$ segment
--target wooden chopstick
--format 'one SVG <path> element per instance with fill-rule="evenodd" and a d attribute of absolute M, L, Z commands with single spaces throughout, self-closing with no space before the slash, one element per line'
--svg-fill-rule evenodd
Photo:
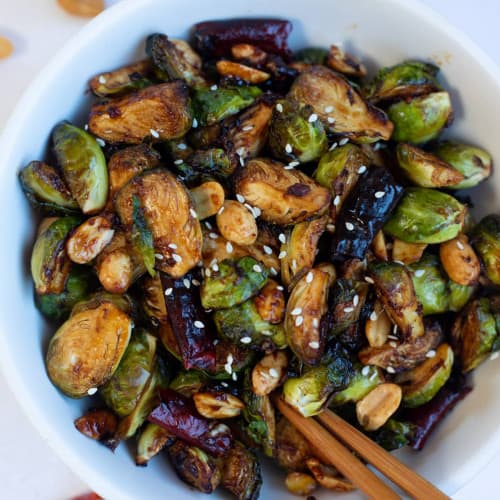
<path fill-rule="evenodd" d="M 431 499 L 442 500 L 450 498 L 422 477 L 399 461 L 392 455 L 333 412 L 329 410 L 325 410 L 316 417 L 327 429 L 338 437 L 347 445 L 358 453 L 362 457 L 414 498 L 418 500 L 426 500 Z"/>
<path fill-rule="evenodd" d="M 402 498 L 372 472 L 342 444 L 328 432 L 325 428 L 312 418 L 305 418 L 283 401 L 279 395 L 274 395 L 273 401 L 278 410 L 296 427 L 313 446 L 316 450 L 320 450 L 319 459 L 335 467 L 356 486 L 370 498 L 377 500 L 396 500 Z"/>

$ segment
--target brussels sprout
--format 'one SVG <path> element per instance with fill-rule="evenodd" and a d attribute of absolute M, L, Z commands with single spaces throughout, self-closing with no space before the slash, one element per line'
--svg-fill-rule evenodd
<path fill-rule="evenodd" d="M 35 294 L 35 299 L 36 305 L 42 314 L 48 318 L 58 321 L 65 319 L 68 317 L 73 307 L 79 302 L 87 299 L 94 284 L 88 269 L 82 266 L 72 266 L 62 292 L 42 295 Z"/>
<path fill-rule="evenodd" d="M 268 278 L 268 271 L 259 264 L 256 260 L 251 257 L 244 257 L 238 260 L 225 260 L 220 263 L 218 272 L 205 277 L 200 290 L 202 306 L 206 309 L 216 309 L 229 308 L 244 302 L 256 294 L 259 290 L 265 286 Z"/>
<path fill-rule="evenodd" d="M 311 368 L 306 371 L 298 378 L 289 378 L 285 383 L 283 387 L 283 396 L 285 401 L 306 417 L 312 416 L 320 413 L 328 399 L 333 392 L 344 390 L 349 384 L 353 375 L 352 363 L 345 357 L 339 356 L 333 358 L 326 364 Z"/>
<path fill-rule="evenodd" d="M 405 446 L 409 445 L 413 437 L 414 429 L 413 425 L 410 423 L 401 421 L 391 418 L 383 426 L 370 436 L 374 441 L 388 451 L 396 450 Z"/>
<path fill-rule="evenodd" d="M 151 77 L 152 69 L 148 60 L 143 60 L 132 64 L 124 66 L 112 71 L 98 74 L 89 81 L 89 87 L 94 94 L 99 97 L 114 97 L 128 93 L 152 85 Z"/>
<path fill-rule="evenodd" d="M 328 146 L 326 134 L 323 125 L 317 118 L 313 120 L 314 116 L 312 107 L 308 105 L 302 105 L 290 99 L 278 101 L 274 109 L 269 129 L 269 145 L 274 156 L 284 161 L 297 160 L 302 163 L 316 160 L 325 152 Z"/>
<path fill-rule="evenodd" d="M 188 88 L 186 84 L 180 80 L 158 85 L 153 85 L 124 96 L 94 104 L 91 109 L 89 119 L 89 129 L 93 134 L 110 143 L 138 144 L 146 140 L 153 142 L 167 141 L 184 136 L 191 127 L 193 119 Z"/>
<path fill-rule="evenodd" d="M 454 321 L 451 332 L 452 345 L 455 353 L 460 360 L 463 374 L 476 368 L 491 352 L 494 344 L 498 337 L 498 332 L 496 326 L 496 319 L 493 313 L 491 298 L 484 297 L 472 301 L 461 311 Z"/>
<path fill-rule="evenodd" d="M 441 89 L 436 77 L 440 69 L 433 64 L 416 61 L 405 61 L 394 66 L 382 68 L 370 83 L 365 87 L 364 92 L 366 98 L 372 102 L 398 98 L 405 98 L 428 93 Z"/>
<path fill-rule="evenodd" d="M 324 65 L 328 56 L 328 50 L 324 48 L 320 47 L 306 47 L 294 53 L 293 57 L 294 61 L 297 61 L 313 65 Z"/>
<path fill-rule="evenodd" d="M 46 359 L 46 363 L 48 374 L 52 382 L 67 395 L 74 398 L 86 396 L 88 392 L 104 384 L 110 379 L 117 368 L 129 342 L 132 326 L 132 319 L 121 310 L 110 302 L 104 301 L 95 309 L 88 309 L 72 315 L 57 331 L 50 341 Z"/>
<path fill-rule="evenodd" d="M 452 106 L 450 97 L 448 92 L 441 91 L 413 98 L 410 102 L 400 101 L 392 105 L 388 108 L 387 113 L 394 126 L 393 133 L 391 139 L 398 142 L 409 142 L 415 144 L 420 144 L 436 138 L 442 129 L 448 122 L 452 115 Z"/>
<path fill-rule="evenodd" d="M 326 65 L 335 71 L 348 76 L 348 77 L 359 78 L 366 76 L 367 72 L 365 67 L 358 58 L 344 52 L 339 46 L 331 45 L 326 62 Z"/>
<path fill-rule="evenodd" d="M 368 290 L 368 283 L 342 278 L 335 281 L 331 294 L 332 299 L 329 308 L 332 314 L 332 319 L 330 327 L 331 334 L 337 336 L 354 324 L 358 321 L 365 301 Z"/>
<path fill-rule="evenodd" d="M 208 384 L 208 377 L 202 372 L 191 370 L 181 370 L 170 383 L 169 387 L 182 395 L 186 397 L 191 397 Z"/>
<path fill-rule="evenodd" d="M 281 323 L 284 317 L 286 304 L 283 289 L 276 281 L 269 279 L 267 283 L 260 291 L 253 300 L 259 316 L 265 321 L 267 321 L 272 324 L 277 324 Z"/>
<path fill-rule="evenodd" d="M 305 220 L 323 215 L 327 210 L 331 197 L 329 190 L 319 185 L 305 174 L 296 169 L 286 170 L 281 163 L 270 159 L 256 158 L 247 162 L 246 166 L 237 173 L 235 180 L 235 192 L 243 196 L 249 204 L 260 209 L 262 220 L 269 222 L 284 225 L 301 222 Z"/>
<path fill-rule="evenodd" d="M 378 385 L 384 383 L 384 377 L 382 372 L 377 366 L 364 366 L 358 363 L 354 364 L 354 374 L 347 387 L 339 392 L 334 393 L 333 397 L 329 401 L 329 406 L 334 407 L 349 403 L 355 403 L 360 400 Z"/>
<path fill-rule="evenodd" d="M 71 267 L 71 263 L 66 253 L 65 244 L 69 232 L 82 221 L 77 217 L 66 217 L 57 219 L 50 224 L 38 237 L 33 248 L 31 258 L 31 273 L 37 294 L 41 295 L 50 294 L 59 294 L 63 292 Z"/>
<path fill-rule="evenodd" d="M 77 430 L 84 435 L 92 439 L 99 441 L 105 441 L 109 438 L 112 437 L 116 430 L 118 421 L 115 415 L 108 409 L 103 408 L 101 409 L 92 409 L 88 411 L 82 416 L 75 420 L 74 424 Z"/>
<path fill-rule="evenodd" d="M 45 213 L 66 214 L 70 214 L 78 211 L 79 206 L 73 198 L 67 186 L 55 168 L 39 161 L 32 161 L 19 172 L 19 179 L 23 190 L 30 203 L 36 208 L 40 207 Z"/>
<path fill-rule="evenodd" d="M 358 94 L 344 78 L 325 67 L 319 66 L 313 66 L 300 74 L 295 80 L 287 97 L 302 103 L 310 105 L 321 121 L 328 127 L 331 132 L 341 134 L 356 142 L 369 143 L 382 139 L 387 141 L 391 136 L 393 126 L 384 112 L 368 103 Z"/>
<path fill-rule="evenodd" d="M 147 423 L 141 433 L 138 439 L 135 457 L 135 463 L 139 466 L 146 466 L 151 458 L 158 454 L 163 448 L 172 444 L 174 437 L 169 431 L 155 424 Z"/>
<path fill-rule="evenodd" d="M 236 345 L 243 345 L 251 349 L 269 350 L 274 348 L 281 349 L 287 347 L 284 329 L 282 324 L 274 325 L 262 319 L 253 301 L 249 300 L 242 304 L 229 308 L 216 311 L 213 316 L 214 323 L 221 337 Z"/>
<path fill-rule="evenodd" d="M 450 141 L 443 141 L 431 146 L 431 152 L 445 162 L 452 166 L 464 176 L 463 180 L 457 184 L 448 186 L 452 189 L 463 189 L 475 186 L 490 176 L 492 168 L 492 159 L 488 152 L 480 148 Z"/>
<path fill-rule="evenodd" d="M 243 109 L 251 105 L 262 92 L 258 87 L 250 86 L 235 87 L 230 86 L 222 88 L 208 87 L 199 87 L 193 90 L 193 106 L 195 115 L 200 125 L 211 125 L 220 121 L 239 112 Z"/>
<path fill-rule="evenodd" d="M 87 299 L 81 302 L 78 302 L 73 308 L 71 312 L 71 316 L 78 314 L 82 312 L 97 308 L 104 303 L 109 302 L 129 316 L 133 319 L 136 317 L 136 305 L 129 295 L 125 294 L 114 294 L 101 290 L 99 290 L 93 294 Z"/>
<path fill-rule="evenodd" d="M 210 377 L 219 380 L 226 380 L 232 378 L 247 368 L 255 362 L 255 351 L 243 347 L 243 344 L 237 345 L 224 339 L 218 339 L 215 349 L 216 356 L 215 369 L 208 373 Z"/>
<path fill-rule="evenodd" d="M 52 135 L 56 157 L 72 195 L 78 203 L 81 209 L 85 214 L 97 212 L 105 206 L 108 194 L 108 174 L 105 157 L 96 140 L 90 134 L 67 122 L 63 122 L 55 127 Z"/>
<path fill-rule="evenodd" d="M 413 187 L 415 188 L 407 188 L 403 197 L 385 225 L 384 232 L 403 241 L 410 243 L 440 243 L 454 238 L 462 230 L 466 207 L 449 195 L 433 189 Z"/>
<path fill-rule="evenodd" d="M 454 358 L 453 351 L 449 345 L 444 343 L 439 346 L 434 355 L 412 370 L 402 373 L 396 377 L 396 382 L 402 386 L 403 392 L 403 405 L 411 408 L 423 405 L 432 399 L 446 382 L 450 376 Z"/>
<path fill-rule="evenodd" d="M 144 265 L 151 277 L 155 277 L 156 272 L 154 267 L 155 263 L 155 252 L 153 242 L 153 235 L 145 216 L 144 209 L 141 205 L 140 201 L 137 196 L 132 195 L 132 214 L 131 243 L 137 254 L 141 256 Z"/>
<path fill-rule="evenodd" d="M 313 456 L 313 451 L 311 446 L 304 436 L 299 433 L 295 427 L 283 416 L 278 416 L 276 428 L 276 460 L 280 466 L 288 470 L 307 470 L 306 459 Z"/>
<path fill-rule="evenodd" d="M 100 393 L 107 406 L 111 408 L 118 416 L 124 417 L 130 414 L 135 407 L 154 369 L 156 358 L 156 338 L 143 330 L 135 331 L 123 356 L 117 369 L 109 381 L 100 388 Z"/>
<path fill-rule="evenodd" d="M 384 306 L 386 312 L 392 320 L 400 329 L 402 338 L 407 340 L 411 338 L 421 337 L 424 333 L 424 327 L 421 307 L 417 300 L 415 291 L 411 276 L 405 266 L 394 262 L 377 262 L 369 264 L 368 271 L 370 277 L 374 280 L 377 296 Z"/>
<path fill-rule="evenodd" d="M 500 285 L 500 215 L 492 214 L 485 217 L 476 225 L 471 234 L 471 242 L 478 253 L 483 263 L 486 275 L 493 284 Z"/>
<path fill-rule="evenodd" d="M 453 187 L 460 183 L 464 178 L 461 172 L 457 170 L 445 161 L 436 156 L 408 143 L 399 143 L 396 149 L 397 159 L 400 167 L 406 176 L 417 186 L 430 188 L 449 187 Z"/>
<path fill-rule="evenodd" d="M 242 444 L 236 441 L 224 459 L 222 467 L 222 478 L 221 485 L 228 490 L 240 500 L 256 500 L 259 496 L 262 480 L 260 464 L 257 456 Z"/>
<path fill-rule="evenodd" d="M 205 84 L 205 79 L 202 75 L 202 61 L 199 55 L 190 47 L 188 43 L 182 40 L 169 40 L 166 35 L 157 33 L 148 36 L 146 43 L 146 52 L 151 60 L 154 70 L 159 78 L 166 80 L 171 80 L 184 79 L 188 85 L 201 85 Z"/>
<path fill-rule="evenodd" d="M 449 293 L 448 297 L 449 301 L 448 310 L 455 312 L 460 311 L 467 303 L 474 293 L 477 287 L 471 286 L 460 285 L 449 279 L 448 283 Z"/>

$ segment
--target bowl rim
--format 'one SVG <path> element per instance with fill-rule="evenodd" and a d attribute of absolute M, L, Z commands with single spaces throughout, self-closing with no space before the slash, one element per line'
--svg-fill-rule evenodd
<path fill-rule="evenodd" d="M 107 478 L 105 472 L 80 459 L 78 451 L 69 447 L 59 435 L 41 407 L 29 398 L 22 397 L 29 392 L 28 387 L 12 357 L 3 333 L 0 329 L 0 370 L 3 374 L 8 386 L 27 418 L 42 438 L 65 464 L 92 489 L 109 498 L 132 498 Z M 23 92 L 21 97 L 10 114 L 0 134 L 0 151 L 6 153 L 1 163 L 9 163 L 9 146 L 22 131 L 22 124 L 29 116 L 32 103 L 37 101 L 49 85 L 53 74 L 59 67 L 63 66 L 86 45 L 89 35 L 94 36 L 106 28 L 111 21 L 129 16 L 129 13 L 143 9 L 154 0 L 122 0 L 101 13 L 76 32 L 61 49 L 57 50 L 27 88 Z M 500 66 L 464 33 L 454 26 L 443 16 L 418 0 L 385 0 L 385 2 L 406 10 L 418 18 L 423 20 L 442 32 L 474 58 L 482 68 L 496 83 L 500 90 Z M 470 472 L 458 489 L 450 494 L 455 495 L 500 454 L 500 434 L 497 434 L 495 450 L 489 447 L 488 452 L 477 461 L 474 471 Z"/>

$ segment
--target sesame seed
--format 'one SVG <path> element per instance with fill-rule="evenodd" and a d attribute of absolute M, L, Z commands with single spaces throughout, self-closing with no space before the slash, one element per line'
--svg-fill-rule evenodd
<path fill-rule="evenodd" d="M 273 267 L 270 267 L 270 271 L 273 276 L 277 276 L 278 275 L 278 271 Z"/>
<path fill-rule="evenodd" d="M 397 343 L 396 341 L 390 341 L 389 344 L 391 347 L 396 348 L 398 344 Z"/>
<path fill-rule="evenodd" d="M 239 156 L 239 162 L 241 166 L 244 166 L 245 165 L 245 161 L 243 157 L 244 156 Z"/>
<path fill-rule="evenodd" d="M 286 237 L 284 233 L 280 233 L 278 237 L 279 241 L 284 244 L 285 242 L 286 244 Z"/>
<path fill-rule="evenodd" d="M 278 289 L 276 290 L 283 291 L 284 289 L 285 288 L 281 285 L 278 285 L 276 288 Z"/>
<path fill-rule="evenodd" d="M 104 84 L 108 81 L 107 80 L 103 75 L 100 75 L 98 79 L 99 83 Z"/>
<path fill-rule="evenodd" d="M 383 191 L 376 191 L 374 197 L 375 195 L 375 198 L 379 199 L 385 196 L 386 193 Z"/>
<path fill-rule="evenodd" d="M 309 123 L 313 123 L 317 121 L 318 119 L 318 115 L 315 113 L 313 113 L 309 116 L 308 121 Z"/>
<path fill-rule="evenodd" d="M 173 290 L 173 288 L 167 288 L 164 293 L 166 297 L 167 296 L 168 296 L 172 294 Z"/>
<path fill-rule="evenodd" d="M 291 315 L 295 315 L 293 316 L 300 315 L 302 312 L 302 308 L 298 307 L 296 308 L 291 311 Z"/>
<path fill-rule="evenodd" d="M 249 131 L 253 129 L 255 127 L 252 125 L 247 125 L 243 127 L 242 130 L 243 131 Z"/>
<path fill-rule="evenodd" d="M 372 311 L 372 313 L 370 315 L 369 319 L 372 321 L 376 321 L 378 319 L 378 315 L 377 315 L 376 311 Z"/>
<path fill-rule="evenodd" d="M 304 320 L 303 316 L 297 316 L 295 320 L 295 325 L 298 326 L 302 325 L 302 324 Z"/>
<path fill-rule="evenodd" d="M 224 367 L 225 371 L 229 374 L 232 374 L 232 368 L 230 364 L 225 364 Z"/>
<path fill-rule="evenodd" d="M 274 368 L 270 368 L 269 371 L 269 375 L 274 378 L 278 378 L 279 376 L 279 375 L 278 371 Z"/>
<path fill-rule="evenodd" d="M 96 138 L 96 142 L 97 142 L 99 146 L 104 147 L 106 145 L 105 141 L 99 138 Z"/>
<path fill-rule="evenodd" d="M 182 261 L 182 257 L 179 255 L 175 253 L 171 255 L 173 256 L 172 257 L 176 263 L 180 263 Z"/>
<path fill-rule="evenodd" d="M 285 152 L 291 154 L 293 150 L 291 144 L 287 143 L 285 146 Z"/>
<path fill-rule="evenodd" d="M 286 257 L 287 253 L 286 251 L 281 251 L 278 256 L 278 259 L 282 259 Z"/>
<path fill-rule="evenodd" d="M 206 268 L 204 272 L 206 277 L 210 277 L 211 276 L 211 272 L 210 269 Z"/>
<path fill-rule="evenodd" d="M 88 395 L 91 396 L 97 393 L 98 389 L 94 387 L 95 388 L 89 388 L 87 392 Z"/>
<path fill-rule="evenodd" d="M 228 253 L 232 253 L 233 251 L 233 247 L 232 243 L 228 241 L 226 244 L 226 250 Z"/>
<path fill-rule="evenodd" d="M 288 170 L 291 169 L 295 168 L 296 166 L 300 165 L 300 162 L 295 160 L 290 162 L 284 167 L 284 168 Z"/>
<path fill-rule="evenodd" d="M 391 340 L 399 340 L 397 336 L 392 335 L 388 335 L 388 337 L 387 338 Z"/>
<path fill-rule="evenodd" d="M 333 110 L 334 109 L 333 106 L 329 105 L 331 106 L 326 106 L 324 109 L 325 112 L 327 113 L 331 113 Z"/>
<path fill-rule="evenodd" d="M 236 149 L 236 154 L 239 156 L 243 156 L 245 153 L 245 148 L 243 147 L 239 147 L 241 148 Z"/>
<path fill-rule="evenodd" d="M 465 247 L 464 246 L 462 242 L 458 241 L 457 240 L 456 245 L 460 250 L 464 250 Z"/>
<path fill-rule="evenodd" d="M 395 369 L 391 366 L 388 366 L 386 369 L 387 372 L 391 374 L 392 374 L 396 373 Z"/>
<path fill-rule="evenodd" d="M 374 284 L 374 280 L 370 277 L 369 276 L 365 276 L 365 281 L 371 284 Z"/>
<path fill-rule="evenodd" d="M 225 208 L 224 206 L 221 206 L 217 213 L 219 215 L 220 215 L 224 212 Z"/>
<path fill-rule="evenodd" d="M 220 341 L 218 340 L 220 339 L 214 339 L 212 343 L 214 346 L 218 345 Z"/>
<path fill-rule="evenodd" d="M 312 325 L 313 323 L 313 327 L 317 328 L 319 325 L 319 319 L 317 318 L 313 318 Z"/>
<path fill-rule="evenodd" d="M 175 250 L 176 248 L 177 250 L 177 245 L 175 243 L 172 243 L 168 244 L 168 247 Z"/>
<path fill-rule="evenodd" d="M 405 263 L 403 261 L 399 260 L 393 260 L 393 262 L 399 264 L 399 265 L 403 265 L 404 267 Z"/>
<path fill-rule="evenodd" d="M 380 143 L 377 142 L 373 147 L 374 152 L 375 151 L 378 151 L 379 150 L 381 146 Z"/>
<path fill-rule="evenodd" d="M 184 163 L 185 162 L 181 159 L 178 159 L 174 161 L 175 166 L 176 165 L 180 165 Z"/>
<path fill-rule="evenodd" d="M 306 276 L 306 281 L 307 283 L 311 283 L 313 280 L 313 273 L 310 271 L 309 271 Z"/>
<path fill-rule="evenodd" d="M 192 208 L 190 208 L 190 213 L 193 218 L 197 218 L 198 216 L 197 217 L 197 212 Z"/>
<path fill-rule="evenodd" d="M 212 226 L 210 222 L 209 221 L 205 221 L 205 225 L 207 229 L 211 230 L 212 228 Z"/>
<path fill-rule="evenodd" d="M 154 255 L 156 259 L 161 260 L 165 259 L 163 258 L 165 257 L 161 254 L 155 253 Z"/>
<path fill-rule="evenodd" d="M 293 259 L 292 264 L 293 271 L 294 270 L 298 269 L 297 268 L 297 263 L 296 259 Z"/>
<path fill-rule="evenodd" d="M 201 329 L 205 327 L 204 323 L 198 320 L 197 319 L 194 323 L 194 326 L 197 328 Z"/>
<path fill-rule="evenodd" d="M 339 205 L 341 200 L 339 195 L 336 195 L 333 201 L 334 206 L 338 206 Z"/>
<path fill-rule="evenodd" d="M 217 263 L 214 263 L 212 266 L 212 270 L 215 272 L 218 272 L 219 271 L 219 267 Z"/>
<path fill-rule="evenodd" d="M 155 138 L 159 138 L 160 136 L 160 135 L 156 130 L 152 129 L 150 129 L 150 134 Z"/>
<path fill-rule="evenodd" d="M 335 225 L 333 224 L 327 224 L 326 227 L 327 231 L 332 232 L 336 231 L 335 230 Z"/>
<path fill-rule="evenodd" d="M 222 386 L 227 388 L 229 386 L 226 382 L 222 381 L 221 384 Z"/>
<path fill-rule="evenodd" d="M 330 146 L 329 151 L 333 151 L 338 145 L 337 142 L 335 142 Z"/>
<path fill-rule="evenodd" d="M 244 196 L 240 194 L 236 194 L 236 200 L 241 203 L 245 203 L 245 198 Z"/>
<path fill-rule="evenodd" d="M 211 91 L 216 91 L 218 88 L 218 86 L 214 84 L 214 86 L 213 84 L 210 88 Z"/>
<path fill-rule="evenodd" d="M 316 341 L 312 341 L 308 343 L 309 347 L 313 349 L 319 349 L 319 342 Z"/>
<path fill-rule="evenodd" d="M 192 128 L 197 128 L 198 126 L 198 122 L 196 118 L 193 118 L 192 124 Z"/>
<path fill-rule="evenodd" d="M 417 270 L 416 270 L 414 274 L 417 277 L 421 277 L 425 274 L 425 270 L 421 269 Z"/>
<path fill-rule="evenodd" d="M 178 149 L 181 150 L 185 150 L 187 149 L 187 145 L 184 143 L 179 143 L 177 146 Z"/>
<path fill-rule="evenodd" d="M 362 368 L 361 373 L 363 376 L 367 376 L 369 374 L 370 370 L 370 366 L 367 365 Z"/>
<path fill-rule="evenodd" d="M 276 106 L 276 110 L 281 113 L 283 112 L 283 107 L 281 103 L 277 103 Z"/>
<path fill-rule="evenodd" d="M 356 306 L 358 305 L 359 301 L 359 295 L 356 294 L 353 298 L 353 305 Z"/>
<path fill-rule="evenodd" d="M 261 214 L 262 213 L 260 208 L 258 207 L 253 207 L 253 211 L 255 219 L 256 218 L 258 218 Z"/>
<path fill-rule="evenodd" d="M 329 116 L 328 118 L 327 116 L 327 122 L 331 124 L 335 123 L 336 119 L 335 121 L 335 118 Z"/>
<path fill-rule="evenodd" d="M 398 327 L 399 326 L 395 325 L 394 324 L 393 331 L 394 334 L 397 333 Z"/>
<path fill-rule="evenodd" d="M 426 353 L 426 357 L 428 358 L 432 358 L 436 356 L 436 351 L 434 350 L 430 350 Z"/>
<path fill-rule="evenodd" d="M 354 308 L 352 307 L 346 307 L 342 310 L 344 310 L 344 312 L 349 313 L 354 311 Z"/>
<path fill-rule="evenodd" d="M 210 231 L 209 236 L 211 239 L 216 239 L 218 238 L 218 234 L 214 233 L 215 232 L 211 232 Z"/>
<path fill-rule="evenodd" d="M 377 371 L 374 371 L 372 375 L 371 375 L 369 380 L 372 381 L 376 378 L 377 378 L 378 374 Z"/>
<path fill-rule="evenodd" d="M 190 283 L 189 279 L 185 278 L 183 281 L 184 286 L 188 289 L 191 287 L 191 281 Z"/>
<path fill-rule="evenodd" d="M 251 343 L 252 339 L 251 337 L 247 336 L 240 338 L 240 342 L 244 344 L 248 344 Z"/>
<path fill-rule="evenodd" d="M 342 146 L 348 143 L 349 141 L 349 139 L 347 138 L 341 138 L 343 139 L 339 140 L 339 145 Z"/>
<path fill-rule="evenodd" d="M 265 245 L 263 247 L 264 252 L 269 255 L 271 255 L 273 252 L 271 248 L 269 246 Z"/>
<path fill-rule="evenodd" d="M 199 280 L 195 279 L 192 279 L 192 285 L 195 286 L 200 286 L 200 284 L 201 284 Z"/>
<path fill-rule="evenodd" d="M 500 354 L 499 352 L 493 352 L 490 356 L 490 360 L 492 360 L 492 361 L 498 358 Z"/>
<path fill-rule="evenodd" d="M 348 222 L 347 223 L 346 221 L 345 226 L 348 231 L 350 231 L 354 230 L 354 225 L 352 223 Z"/>
<path fill-rule="evenodd" d="M 237 373 L 235 372 L 234 371 L 231 375 L 231 377 L 233 381 L 237 381 Z"/>
<path fill-rule="evenodd" d="M 86 130 L 87 132 L 88 128 L 88 124 L 85 124 L 84 126 L 84 130 Z"/>
<path fill-rule="evenodd" d="M 273 334 L 273 332 L 269 330 L 262 330 L 261 333 L 266 336 L 272 336 Z"/>
<path fill-rule="evenodd" d="M 365 165 L 361 165 L 358 170 L 358 173 L 361 174 L 365 173 L 367 171 L 367 167 Z"/>
<path fill-rule="evenodd" d="M 252 267 L 253 271 L 258 272 L 256 273 L 261 273 L 262 271 L 262 270 L 261 266 L 260 266 L 256 264 Z"/>

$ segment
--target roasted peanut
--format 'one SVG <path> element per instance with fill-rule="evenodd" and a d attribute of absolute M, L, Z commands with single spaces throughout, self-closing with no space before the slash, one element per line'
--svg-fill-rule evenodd
<path fill-rule="evenodd" d="M 3 59 L 9 57 L 12 53 L 14 49 L 14 47 L 11 41 L 4 37 L 0 36 L 0 59 Z"/>
<path fill-rule="evenodd" d="M 268 321 L 272 324 L 279 324 L 283 319 L 285 311 L 285 299 L 283 291 L 283 287 L 279 286 L 277 282 L 271 279 L 269 279 L 266 285 L 260 291 L 254 299 L 254 303 L 260 316 L 264 321 Z"/>
<path fill-rule="evenodd" d="M 358 421 L 366 431 L 373 431 L 379 429 L 394 413 L 398 408 L 401 402 L 402 396 L 402 390 L 400 386 L 390 383 L 384 383 L 376 387 L 360 400 L 356 403 L 356 413 Z"/>
<path fill-rule="evenodd" d="M 233 200 L 226 200 L 223 205 L 223 209 L 218 212 L 216 218 L 217 225 L 221 234 L 228 240 L 241 245 L 251 245 L 256 241 L 258 232 L 256 221 L 251 211 L 241 203 Z"/>
<path fill-rule="evenodd" d="M 231 52 L 233 57 L 238 60 L 246 60 L 253 64 L 262 64 L 266 60 L 267 56 L 266 52 L 265 52 L 257 46 L 245 43 L 243 43 L 234 45 L 231 49 Z"/>
<path fill-rule="evenodd" d="M 451 280 L 461 285 L 472 285 L 477 283 L 480 275 L 480 263 L 479 259 L 468 241 L 468 236 L 461 234 L 455 238 L 440 245 L 440 257 L 443 267 Z"/>
<path fill-rule="evenodd" d="M 83 17 L 94 17 L 101 13 L 105 9 L 105 5 L 103 0 L 58 0 L 59 5 L 68 13 L 72 15 Z"/>
<path fill-rule="evenodd" d="M 208 181 L 195 188 L 190 190 L 198 217 L 201 221 L 216 214 L 223 205 L 225 196 L 223 187 L 220 183 L 213 181 Z"/>
<path fill-rule="evenodd" d="M 206 418 L 222 419 L 235 417 L 239 415 L 245 406 L 243 402 L 238 398 L 230 394 L 222 392 L 200 392 L 193 395 L 193 400 L 197 410 L 200 414 Z"/>
<path fill-rule="evenodd" d="M 265 355 L 254 367 L 252 371 L 252 390 L 256 395 L 261 396 L 269 394 L 280 385 L 283 380 L 285 374 L 288 361 L 286 354 L 280 350 L 271 354 Z"/>
<path fill-rule="evenodd" d="M 300 472 L 291 472 L 286 475 L 285 484 L 288 490 L 293 494 L 304 497 L 309 495 L 317 488 L 317 484 L 314 478 L 308 474 Z"/>
<path fill-rule="evenodd" d="M 388 253 L 387 249 L 386 240 L 383 231 L 379 230 L 375 236 L 372 242 L 372 248 L 375 256 L 380 260 L 388 261 Z"/>
<path fill-rule="evenodd" d="M 309 458 L 307 461 L 307 466 L 312 473 L 316 481 L 322 486 L 333 491 L 344 492 L 351 491 L 355 489 L 354 485 L 346 479 L 340 476 L 336 470 L 330 466 L 322 464 L 315 458 Z"/>
<path fill-rule="evenodd" d="M 216 63 L 217 72 L 222 76 L 238 78 L 249 83 L 256 84 L 264 82 L 270 78 L 270 74 L 266 72 L 238 63 L 226 60 L 221 60 Z"/>
<path fill-rule="evenodd" d="M 402 262 L 407 265 L 417 262 L 420 260 L 427 245 L 428 244 L 408 243 L 403 241 L 395 237 L 393 241 L 392 254 L 392 260 Z"/>
<path fill-rule="evenodd" d="M 365 334 L 369 344 L 372 347 L 380 347 L 385 344 L 392 328 L 392 324 L 379 301 L 374 302 L 374 308 L 369 318 L 365 324 Z"/>

